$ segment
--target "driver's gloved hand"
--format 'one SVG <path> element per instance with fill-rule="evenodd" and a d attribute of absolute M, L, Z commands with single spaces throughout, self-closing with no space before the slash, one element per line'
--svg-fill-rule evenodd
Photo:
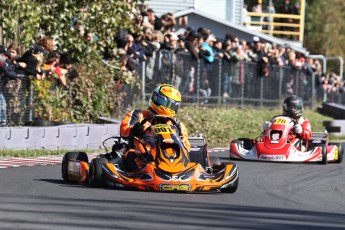
<path fill-rule="evenodd" d="M 296 124 L 294 127 L 295 133 L 297 134 L 301 134 L 303 130 L 301 125 L 300 124 Z"/>
<path fill-rule="evenodd" d="M 139 122 L 135 124 L 132 128 L 133 137 L 134 136 L 140 138 L 142 138 L 144 129 L 143 125 Z"/>
<path fill-rule="evenodd" d="M 267 121 L 264 122 L 262 128 L 263 126 L 263 130 L 265 130 L 269 129 L 272 124 L 271 122 Z"/>

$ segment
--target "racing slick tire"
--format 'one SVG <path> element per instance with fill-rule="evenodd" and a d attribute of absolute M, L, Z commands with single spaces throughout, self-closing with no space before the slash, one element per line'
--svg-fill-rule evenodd
<path fill-rule="evenodd" d="M 61 170 L 62 172 L 62 177 L 65 181 L 70 182 L 68 172 L 68 165 L 71 160 L 77 160 L 82 161 L 88 163 L 88 157 L 86 153 L 84 152 L 67 152 L 64 156 L 62 162 Z"/>
<path fill-rule="evenodd" d="M 231 185 L 225 188 L 222 188 L 219 190 L 223 193 L 232 193 L 236 192 L 237 189 L 239 184 L 239 177 L 238 177 L 235 182 Z"/>
<path fill-rule="evenodd" d="M 108 161 L 107 159 L 103 157 L 101 158 L 97 157 L 97 158 L 92 159 L 90 166 L 89 173 L 89 182 L 90 186 L 95 187 L 103 187 L 104 185 L 104 183 L 102 174 L 102 164 L 107 163 Z"/>
<path fill-rule="evenodd" d="M 343 160 L 343 158 L 345 147 L 345 143 L 340 143 L 338 146 L 338 158 L 335 162 L 340 164 Z"/>
<path fill-rule="evenodd" d="M 324 165 L 327 164 L 327 146 L 324 144 L 319 145 L 322 147 L 322 159 L 319 163 Z"/>

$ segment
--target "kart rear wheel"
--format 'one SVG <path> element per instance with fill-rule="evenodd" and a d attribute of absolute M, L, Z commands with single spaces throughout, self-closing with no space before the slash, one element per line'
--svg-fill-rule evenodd
<path fill-rule="evenodd" d="M 324 144 L 320 145 L 321 148 L 322 146 L 322 160 L 318 163 L 323 164 L 327 164 L 327 146 Z"/>
<path fill-rule="evenodd" d="M 335 162 L 340 164 L 343 160 L 343 158 L 345 147 L 345 143 L 340 143 L 338 146 L 338 158 Z"/>
<path fill-rule="evenodd" d="M 62 177 L 65 181 L 69 182 L 70 180 L 69 181 L 68 169 L 68 165 L 71 160 L 77 160 L 82 161 L 88 163 L 88 157 L 86 153 L 84 152 L 67 152 L 64 156 L 62 162 L 61 170 L 62 172 Z"/>
<path fill-rule="evenodd" d="M 237 189 L 239 184 L 239 176 L 234 183 L 228 187 L 224 188 L 222 188 L 219 190 L 223 193 L 232 193 L 236 192 Z"/>
<path fill-rule="evenodd" d="M 109 161 L 105 158 L 93 158 L 91 162 L 89 172 L 89 184 L 93 187 L 103 187 L 104 185 L 104 183 L 102 175 L 102 164 L 104 164 L 108 162 Z"/>

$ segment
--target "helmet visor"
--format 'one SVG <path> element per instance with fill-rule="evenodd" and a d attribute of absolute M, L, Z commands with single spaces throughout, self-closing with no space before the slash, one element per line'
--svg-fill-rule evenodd
<path fill-rule="evenodd" d="M 168 108 L 176 112 L 177 112 L 180 106 L 180 102 L 174 100 L 161 95 L 155 93 L 152 98 L 153 102 L 158 106 L 163 106 Z"/>

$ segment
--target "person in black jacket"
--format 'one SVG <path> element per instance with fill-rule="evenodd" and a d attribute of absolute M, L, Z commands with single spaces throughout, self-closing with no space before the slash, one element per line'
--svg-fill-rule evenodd
<path fill-rule="evenodd" d="M 6 83 L 7 80 L 12 79 L 16 79 L 17 77 L 17 73 L 16 73 L 14 68 L 12 68 L 11 63 L 11 61 L 7 58 L 11 55 L 10 54 L 4 46 L 0 46 L 0 126 L 3 127 L 7 126 L 7 104 L 4 95 L 4 87 Z"/>
<path fill-rule="evenodd" d="M 26 75 L 29 75 L 34 77 L 38 79 L 38 80 L 42 80 L 45 78 L 45 74 L 42 70 L 43 61 L 44 57 L 43 54 L 44 50 L 43 46 L 35 44 L 34 44 L 29 47 L 29 50 L 24 53 L 23 56 L 17 59 L 17 62 L 22 62 L 26 64 L 26 66 L 24 69 Z"/>

